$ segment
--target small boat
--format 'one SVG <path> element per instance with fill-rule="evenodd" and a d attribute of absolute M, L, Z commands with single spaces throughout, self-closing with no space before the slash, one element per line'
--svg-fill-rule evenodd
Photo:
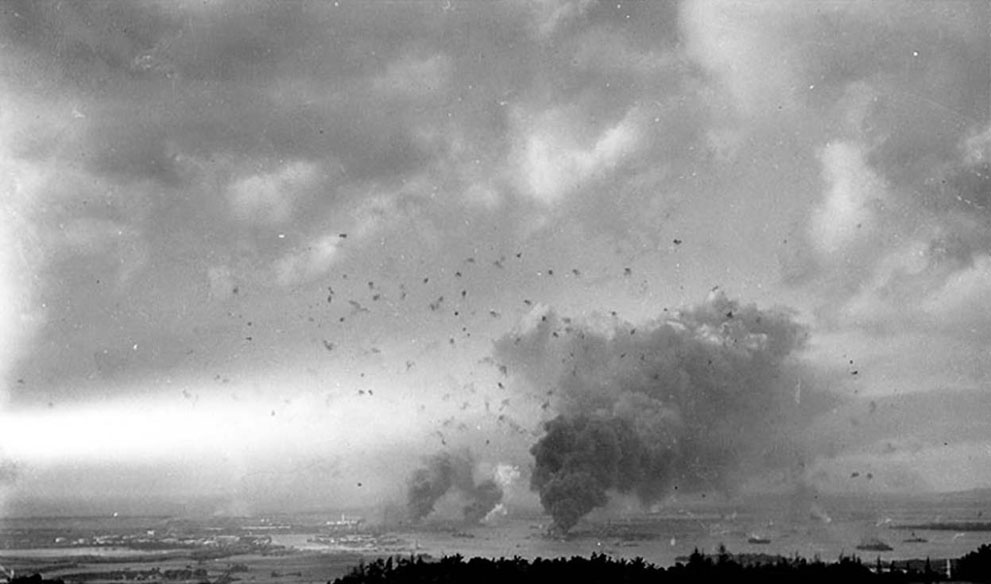
<path fill-rule="evenodd" d="M 856 547 L 857 550 L 866 551 L 892 551 L 894 548 L 877 538 L 866 538 L 860 542 Z"/>
<path fill-rule="evenodd" d="M 928 539 L 919 536 L 912 532 L 911 537 L 903 540 L 904 543 L 928 543 Z"/>
<path fill-rule="evenodd" d="M 747 541 L 750 544 L 756 544 L 763 545 L 770 544 L 771 540 L 767 538 L 756 535 L 751 535 Z"/>

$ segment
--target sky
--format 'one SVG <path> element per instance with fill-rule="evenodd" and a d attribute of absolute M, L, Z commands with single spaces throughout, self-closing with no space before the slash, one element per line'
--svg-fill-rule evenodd
<path fill-rule="evenodd" d="M 833 492 L 942 492 L 991 486 L 991 77 L 991 7 L 982 1 L 775 2 L 696 1 L 318 2 L 150 1 L 129 3 L 5 2 L 0 9 L 0 475 L 0 503 L 22 510 L 28 499 L 70 513 L 81 499 L 142 508 L 155 501 L 210 500 L 213 512 L 249 512 L 283 505 L 366 504 L 397 496 L 418 458 L 446 448 L 470 447 L 480 465 L 509 464 L 528 474 L 529 450 L 544 423 L 565 407 L 524 370 L 530 356 L 505 350 L 506 340 L 534 334 L 540 317 L 573 319 L 577 326 L 622 331 L 730 301 L 785 313 L 808 334 L 794 357 L 810 372 L 804 391 L 827 396 L 793 438 L 808 446 L 801 480 Z M 762 489 L 776 480 L 767 472 L 749 480 Z"/>

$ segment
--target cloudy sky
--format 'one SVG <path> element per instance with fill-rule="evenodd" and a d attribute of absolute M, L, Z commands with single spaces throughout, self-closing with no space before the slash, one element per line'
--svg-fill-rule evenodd
<path fill-rule="evenodd" d="M 943 491 L 991 485 L 991 105 L 991 9 L 985 2 L 592 2 L 360 2 L 6 2 L 0 10 L 0 465 L 3 497 L 213 497 L 236 510 L 260 509 L 289 494 L 311 502 L 370 501 L 394 494 L 412 454 L 467 444 L 481 461 L 527 463 L 526 450 L 554 409 L 493 348 L 549 312 L 585 322 L 641 323 L 724 297 L 788 311 L 810 332 L 802 357 L 816 372 L 816 389 L 837 399 L 809 425 L 805 438 L 817 445 L 805 479 L 828 491 Z M 868 470 L 875 481 L 850 481 L 851 472 Z"/>

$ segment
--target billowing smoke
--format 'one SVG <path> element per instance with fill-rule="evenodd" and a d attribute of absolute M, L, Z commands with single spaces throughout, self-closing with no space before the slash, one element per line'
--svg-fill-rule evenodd
<path fill-rule="evenodd" d="M 473 523 L 477 523 L 481 521 L 500 503 L 503 494 L 502 490 L 493 479 L 487 479 L 474 486 L 474 490 L 469 493 L 469 501 L 464 508 L 464 517 L 467 522 Z"/>
<path fill-rule="evenodd" d="M 631 419 L 601 416 L 593 418 L 582 416 L 572 418 L 561 415 L 545 425 L 546 433 L 531 450 L 536 460 L 531 486 L 540 493 L 541 503 L 560 529 L 567 531 L 583 516 L 607 502 L 607 491 L 635 492 L 645 500 L 650 500 L 668 484 L 668 474 L 674 461 L 674 444 L 662 442 L 653 445 L 636 434 Z"/>
<path fill-rule="evenodd" d="M 801 398 L 802 364 L 794 357 L 804 346 L 807 332 L 786 312 L 762 310 L 727 299 L 716 291 L 700 306 L 635 327 L 615 320 L 577 324 L 546 310 L 532 314 L 523 331 L 497 341 L 496 357 L 517 369 L 559 415 L 545 424 L 545 433 L 530 450 L 536 460 L 530 483 L 559 530 L 566 531 L 590 511 L 607 503 L 610 492 L 629 493 L 650 505 L 673 491 L 712 490 L 730 493 L 746 469 L 794 464 L 797 453 L 788 444 L 801 417 L 816 408 L 815 399 Z"/>
<path fill-rule="evenodd" d="M 490 513 L 502 500 L 503 490 L 495 479 L 486 479 L 476 483 L 474 473 L 475 462 L 467 451 L 458 453 L 442 452 L 429 457 L 423 466 L 415 471 L 408 482 L 407 499 L 407 508 L 409 516 L 413 521 L 420 521 L 430 514 L 439 500 L 453 489 L 464 499 L 463 516 L 466 522 L 478 523 Z"/>

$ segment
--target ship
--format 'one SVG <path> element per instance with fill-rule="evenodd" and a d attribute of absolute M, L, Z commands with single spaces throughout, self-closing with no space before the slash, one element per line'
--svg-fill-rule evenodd
<path fill-rule="evenodd" d="M 329 520 L 325 522 L 324 527 L 327 534 L 332 535 L 336 534 L 353 533 L 359 530 L 363 525 L 365 521 L 363 517 L 350 516 L 342 514 L 340 519 L 336 520 Z"/>
<path fill-rule="evenodd" d="M 365 520 L 361 517 L 353 517 L 342 514 L 340 520 L 329 520 L 324 523 L 322 532 L 306 540 L 310 543 L 317 543 L 327 545 L 341 545 L 361 536 L 361 529 Z"/>
<path fill-rule="evenodd" d="M 876 538 L 866 538 L 859 543 L 856 547 L 857 550 L 866 551 L 892 551 L 894 548 L 883 541 L 875 537 Z"/>
<path fill-rule="evenodd" d="M 374 535 L 367 534 L 343 534 L 339 535 L 317 535 L 306 540 L 310 543 L 316 543 L 338 548 L 353 550 L 372 550 L 377 548 L 377 541 Z"/>

